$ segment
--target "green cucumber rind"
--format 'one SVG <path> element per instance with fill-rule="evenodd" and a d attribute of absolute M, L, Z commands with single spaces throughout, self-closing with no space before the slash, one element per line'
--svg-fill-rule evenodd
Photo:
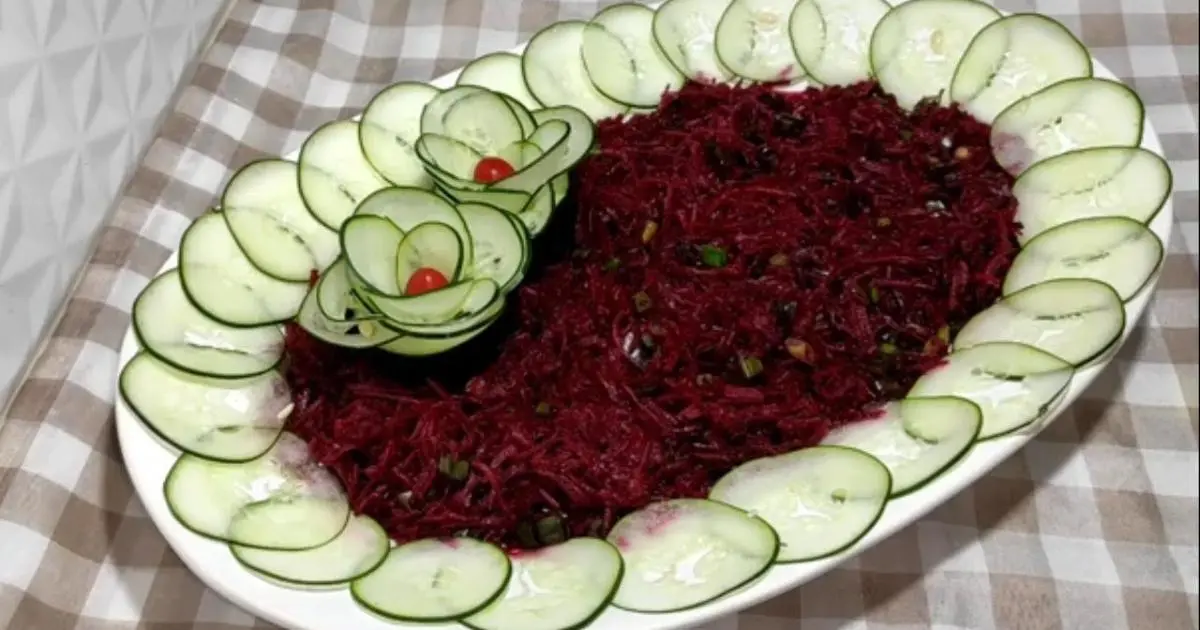
<path fill-rule="evenodd" d="M 940 469 L 919 482 L 902 489 L 893 491 L 889 498 L 889 502 L 896 499 L 910 495 L 942 477 L 949 471 L 965 459 L 979 441 L 983 426 L 983 412 L 977 403 L 957 396 L 942 395 L 923 397 L 919 396 L 907 397 L 898 401 L 902 404 L 906 401 L 943 400 L 949 399 L 963 402 L 972 406 L 975 410 L 975 426 L 972 437 L 955 457 L 949 459 Z M 904 427 L 906 434 L 915 439 L 920 440 L 924 439 Z"/>
<path fill-rule="evenodd" d="M 354 576 L 346 579 L 321 581 L 296 581 L 257 567 L 246 561 L 239 552 L 248 549 L 255 550 L 235 543 L 227 543 L 234 559 L 244 568 L 251 573 L 265 579 L 275 581 L 285 588 L 303 588 L 342 587 L 372 572 L 380 566 L 387 557 L 387 549 L 376 559 L 374 563 Z M 377 521 L 370 520 L 372 524 L 385 539 L 389 537 Z M 354 520 L 354 515 L 352 514 L 349 520 Z"/>
<path fill-rule="evenodd" d="M 471 627 L 462 620 L 481 611 L 503 596 L 511 580 L 514 571 L 509 556 L 496 546 L 496 552 L 504 557 L 507 570 L 506 576 L 494 593 L 479 604 L 467 611 L 448 616 L 426 617 L 399 615 L 387 612 L 371 604 L 359 594 L 355 586 L 358 581 L 370 574 L 370 572 L 363 574 L 350 583 L 348 590 L 354 602 L 372 614 L 389 621 L 395 622 L 429 624 L 439 623 L 458 622 L 467 627 Z M 371 570 L 373 571 L 383 564 L 391 553 L 401 547 L 397 546 L 392 549 L 380 559 L 379 563 Z"/>
<path fill-rule="evenodd" d="M 192 367 L 186 366 L 168 357 L 154 348 L 154 344 L 148 342 L 138 322 L 138 316 L 139 306 L 150 292 L 157 282 L 166 281 L 173 274 L 179 274 L 177 267 L 162 272 L 151 280 L 136 297 L 131 308 L 131 329 L 138 346 L 156 359 L 174 368 L 193 375 L 219 380 L 224 379 L 237 380 L 261 375 L 277 368 L 283 360 L 283 352 L 279 352 L 274 361 L 269 365 L 258 371 L 233 374 L 224 374 L 202 371 Z M 249 330 L 247 327 L 239 330 Z"/>
<path fill-rule="evenodd" d="M 128 394 L 130 386 L 127 382 L 126 375 L 126 369 L 136 361 L 143 354 L 150 359 L 156 361 L 162 361 L 158 357 L 143 349 L 139 350 L 123 368 L 118 376 L 118 382 L 117 393 L 134 414 L 141 422 L 158 440 L 181 454 L 185 454 L 200 459 L 222 463 L 236 464 L 249 462 L 260 457 L 271 449 L 285 430 L 285 424 L 281 424 L 274 439 L 263 450 L 256 455 L 239 458 L 224 458 L 209 454 L 203 454 L 183 446 L 169 437 L 153 423 L 148 418 L 133 401 L 133 397 Z M 247 378 L 257 378 L 262 377 L 271 372 L 269 371 Z M 186 372 L 200 378 L 212 378 L 198 375 Z"/>

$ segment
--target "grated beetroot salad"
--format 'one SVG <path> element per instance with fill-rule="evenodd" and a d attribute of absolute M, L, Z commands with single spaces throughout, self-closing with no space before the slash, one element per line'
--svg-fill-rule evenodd
<path fill-rule="evenodd" d="M 314 454 L 344 482 L 355 509 L 377 519 L 397 541 L 462 533 L 528 548 L 580 534 L 604 534 L 621 515 L 662 498 L 704 495 L 716 479 L 740 462 L 816 444 L 831 427 L 869 417 L 886 400 L 901 397 L 919 375 L 942 360 L 948 337 L 967 319 L 999 297 L 1001 281 L 1017 248 L 1011 178 L 991 159 L 988 127 L 956 109 L 924 104 L 907 114 L 872 82 L 788 95 L 765 86 L 746 88 L 693 84 L 664 99 L 656 113 L 599 124 L 599 150 L 573 174 L 573 194 L 539 244 L 535 266 L 500 325 L 448 355 L 418 361 L 324 345 L 293 325 L 288 333 L 288 376 L 297 400 L 290 428 L 308 441 Z"/>

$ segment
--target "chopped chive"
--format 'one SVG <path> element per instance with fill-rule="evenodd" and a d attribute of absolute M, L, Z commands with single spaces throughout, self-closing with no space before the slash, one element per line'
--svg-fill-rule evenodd
<path fill-rule="evenodd" d="M 739 359 L 741 370 L 744 376 L 748 379 L 753 379 L 763 372 L 763 365 L 760 359 L 751 355 L 745 355 Z"/>
<path fill-rule="evenodd" d="M 603 269 L 604 271 L 609 272 L 614 271 L 620 267 L 621 261 L 617 258 L 610 259 L 604 264 Z"/>
<path fill-rule="evenodd" d="M 727 262 L 727 254 L 724 249 L 714 245 L 705 245 L 701 247 L 700 253 L 703 264 L 709 267 L 718 268 L 724 267 Z"/>
<path fill-rule="evenodd" d="M 880 294 L 877 288 L 873 286 L 871 286 L 868 293 L 870 302 L 873 304 L 878 303 L 880 298 Z"/>
<path fill-rule="evenodd" d="M 551 545 L 560 543 L 566 540 L 566 531 L 562 520 L 556 516 L 547 516 L 538 520 L 535 526 L 537 539 L 544 545 Z"/>
<path fill-rule="evenodd" d="M 897 353 L 898 349 L 896 345 L 889 342 L 885 342 L 880 345 L 880 352 L 885 355 L 893 355 Z"/>

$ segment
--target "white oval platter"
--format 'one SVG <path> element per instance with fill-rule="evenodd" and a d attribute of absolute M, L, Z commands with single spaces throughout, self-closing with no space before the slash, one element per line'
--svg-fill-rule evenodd
<path fill-rule="evenodd" d="M 207 585 L 233 603 L 270 622 L 296 630 L 446 630 L 463 627 L 455 623 L 433 624 L 398 623 L 374 616 L 355 604 L 345 589 L 322 591 L 282 587 L 255 576 L 236 561 L 225 544 L 203 538 L 186 529 L 173 517 L 162 492 L 165 477 L 178 455 L 145 427 L 119 394 L 115 406 L 116 427 L 123 456 L 134 486 L 151 519 L 183 562 Z M 963 490 L 1025 445 L 1035 435 L 1035 429 L 977 443 L 963 460 L 916 492 L 891 500 L 873 528 L 849 549 L 818 561 L 774 565 L 764 576 L 715 601 L 679 613 L 635 614 L 610 606 L 588 626 L 589 630 L 667 630 L 693 627 L 738 611 L 809 582 L 917 520 Z M 1111 359 L 1078 370 L 1069 389 L 1052 414 L 1036 426 L 1043 426 L 1078 398 Z M 1119 343 L 1124 343 L 1146 309 L 1158 275 L 1127 306 L 1126 328 Z M 1174 212 L 1169 198 L 1149 226 L 1163 243 L 1169 242 Z M 128 331 L 121 347 L 119 367 L 123 368 L 139 350 L 133 332 Z M 1142 147 L 1161 155 L 1163 148 L 1149 120 L 1145 121 Z M 444 88 L 454 85 L 457 71 L 430 82 Z M 1100 62 L 1093 60 L 1095 77 L 1116 79 Z M 163 267 L 163 271 L 177 265 L 173 254 Z"/>

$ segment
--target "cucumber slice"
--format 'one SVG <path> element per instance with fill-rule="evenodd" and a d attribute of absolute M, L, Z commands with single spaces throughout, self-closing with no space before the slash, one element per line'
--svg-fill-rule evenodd
<path fill-rule="evenodd" d="M 755 82 L 794 82 L 802 76 L 802 70 L 792 45 L 788 25 L 789 18 L 795 7 L 796 0 L 733 0 L 728 5 L 715 30 L 714 47 L 716 54 L 722 65 L 741 78 Z"/>
<path fill-rule="evenodd" d="M 539 125 L 529 140 L 541 148 L 543 155 L 513 175 L 495 184 L 496 189 L 534 193 L 547 183 L 566 174 L 586 157 L 596 144 L 596 130 L 594 125 L 581 110 L 567 106 L 543 109 L 533 114 Z"/>
<path fill-rule="evenodd" d="M 856 543 L 878 520 L 892 492 L 892 479 L 888 468 L 878 459 L 864 451 L 838 446 L 817 446 L 786 454 L 750 461 L 731 470 L 711 489 L 710 498 L 741 508 L 765 520 L 779 536 L 779 552 L 775 562 L 797 562 L 817 559 L 838 553 Z"/>
<path fill-rule="evenodd" d="M 168 473 L 164 483 L 164 493 L 170 510 L 179 522 L 198 535 L 247 547 L 280 550 L 298 550 L 311 549 L 328 543 L 344 530 L 350 516 L 349 504 L 337 480 L 313 460 L 304 441 L 290 432 L 283 432 L 267 453 L 256 459 L 242 463 L 217 462 L 185 454 L 178 459 Z"/>
<path fill-rule="evenodd" d="M 424 83 L 405 81 L 393 85 L 380 92 L 368 104 L 359 122 L 359 138 L 363 154 L 378 173 L 395 185 L 427 188 L 433 185 L 416 156 L 414 147 L 421 132 L 420 119 L 426 105 L 441 93 L 440 89 Z"/>
<path fill-rule="evenodd" d="M 521 169 L 537 160 L 544 152 L 538 144 L 525 140 L 519 140 L 499 150 L 496 155 L 510 164 L 517 170 Z"/>
<path fill-rule="evenodd" d="M 285 551 L 254 548 L 231 544 L 230 549 L 236 560 L 257 574 L 289 584 L 304 586 L 333 586 L 347 583 L 369 573 L 381 564 L 391 548 L 389 537 L 380 525 L 367 516 L 353 516 L 340 534 L 325 544 L 311 549 L 295 551 Z"/>
<path fill-rule="evenodd" d="M 526 84 L 531 94 L 545 107 L 572 106 L 579 108 L 595 121 L 627 113 L 629 108 L 602 94 L 590 80 L 584 64 L 582 53 L 584 34 L 590 27 L 586 21 L 568 20 L 555 23 L 539 31 L 528 43 L 522 58 L 522 68 Z"/>
<path fill-rule="evenodd" d="M 529 91 L 525 84 L 522 66 L 521 56 L 510 52 L 496 52 L 476 58 L 464 66 L 457 80 L 457 85 L 473 86 L 508 95 L 530 110 L 536 109 L 541 106 Z"/>
<path fill-rule="evenodd" d="M 442 223 L 431 222 L 419 225 L 406 234 L 400 244 L 396 254 L 396 276 L 399 287 L 404 288 L 413 274 L 421 268 L 431 268 L 436 270 L 451 282 L 460 280 L 470 261 L 464 261 L 463 256 L 465 249 L 464 244 L 455 230 Z"/>
<path fill-rule="evenodd" d="M 870 49 L 871 36 L 879 22 L 892 7 L 883 0 L 800 0 L 789 19 L 789 33 L 796 56 L 806 74 L 825 85 L 846 85 L 871 79 Z"/>
<path fill-rule="evenodd" d="M 521 122 L 512 106 L 500 94 L 481 90 L 458 99 L 448 108 L 442 119 L 441 128 L 438 132 L 465 144 L 483 155 L 496 155 L 503 148 L 522 141 L 525 137 Z"/>
<path fill-rule="evenodd" d="M 319 305 L 321 291 L 320 284 L 326 278 L 322 278 L 318 285 L 308 296 L 302 305 L 296 321 L 299 326 L 315 337 L 327 343 L 348 348 L 361 349 L 377 347 L 394 341 L 400 337 L 400 333 L 390 330 L 374 321 L 377 316 L 356 320 L 334 319 L 324 313 Z"/>
<path fill-rule="evenodd" d="M 152 280 L 136 299 L 132 309 L 133 330 L 140 345 L 160 360 L 180 370 L 202 376 L 233 379 L 254 376 L 268 372 L 280 362 L 283 350 L 283 331 L 275 325 L 249 328 L 236 328 L 221 324 L 203 314 L 187 297 L 183 289 L 178 268 L 164 272 Z"/>
<path fill-rule="evenodd" d="M 387 320 L 385 324 L 407 334 L 424 334 L 428 336 L 450 336 L 466 332 L 485 319 L 491 308 L 497 302 L 503 303 L 503 296 L 497 283 L 491 279 L 483 278 L 467 282 L 456 283 L 438 290 L 415 296 L 396 297 L 376 294 L 368 291 L 362 291 L 363 300 Z"/>
<path fill-rule="evenodd" d="M 492 188 L 480 191 L 472 190 L 463 190 L 439 184 L 438 189 L 442 194 L 456 204 L 476 203 L 492 206 L 513 214 L 518 214 L 528 205 L 531 198 L 529 193 Z"/>
<path fill-rule="evenodd" d="M 541 233 L 551 218 L 555 209 L 555 197 L 552 184 L 546 184 L 537 190 L 517 216 L 531 235 L 535 236 Z"/>
<path fill-rule="evenodd" d="M 469 538 L 455 538 L 440 540 L 427 539 L 411 542 L 392 549 L 378 568 L 355 581 L 351 586 L 351 593 L 356 602 L 375 613 L 393 620 L 425 623 L 458 620 L 479 611 L 498 597 L 509 582 L 512 566 L 504 552 L 492 544 Z"/>
<path fill-rule="evenodd" d="M 979 120 L 989 123 L 1002 111 L 1016 101 L 1054 83 L 1067 79 L 1092 76 L 1092 59 L 1085 46 L 1063 25 L 1045 16 L 1029 13 L 1021 13 L 1007 16 L 990 23 L 979 32 L 964 54 L 954 74 L 950 94 L 952 100 L 962 104 L 965 110 Z"/>
<path fill-rule="evenodd" d="M 1020 239 L 1023 245 L 1050 228 L 1079 219 L 1106 216 L 1121 216 L 1147 224 L 1164 205 L 1173 187 L 1172 174 L 1166 160 L 1149 150 L 1139 147 L 1100 147 L 1075 151 L 1050 158 L 1023 172 L 1013 185 L 1013 193 L 1019 202 L 1017 220 L 1022 226 Z"/>
<path fill-rule="evenodd" d="M 282 376 L 275 370 L 241 380 L 217 380 L 198 376 L 178 370 L 143 351 L 138 353 L 121 371 L 118 388 L 122 397 L 143 423 L 162 439 L 181 451 L 206 459 L 233 462 L 251 461 L 266 452 L 277 439 L 293 407 L 290 390 Z"/>
<path fill-rule="evenodd" d="M 470 277 L 475 278 L 488 278 L 499 284 L 501 294 L 507 294 L 522 280 L 529 263 L 529 238 L 524 226 L 511 219 L 504 211 L 487 205 L 467 203 L 457 207 L 466 222 L 472 238 L 475 258 Z"/>
<path fill-rule="evenodd" d="M 1082 278 L 1102 281 L 1112 287 L 1126 303 L 1142 291 L 1161 267 L 1164 255 L 1163 242 L 1142 223 L 1123 217 L 1097 217 L 1069 222 L 1047 230 L 1028 242 L 1015 258 L 1004 281 L 1003 290 L 1005 295 L 1013 294 L 1031 286 L 1053 279 Z"/>
<path fill-rule="evenodd" d="M 882 417 L 845 425 L 831 431 L 822 443 L 859 449 L 879 459 L 892 474 L 892 498 L 910 493 L 940 475 L 967 453 L 979 434 L 983 420 L 982 412 L 977 405 L 965 399 L 953 397 L 911 398 L 886 404 Z"/>
<path fill-rule="evenodd" d="M 912 108 L 925 98 L 936 98 L 943 103 L 948 102 L 948 91 L 956 68 L 969 44 L 986 25 L 1000 18 L 1000 13 L 994 8 L 977 0 L 910 0 L 894 6 L 879 22 L 871 38 L 870 63 L 881 87 L 895 97 L 902 107 Z"/>
<path fill-rule="evenodd" d="M 1124 305 L 1120 297 L 1112 287 L 1100 281 L 1087 279 L 1056 279 L 1029 286 L 1006 296 L 1000 301 L 972 317 L 954 339 L 954 349 L 960 349 L 997 341 L 1023 343 L 1049 353 L 1077 367 L 1087 364 L 1102 355 L 1116 344 L 1124 331 L 1126 320 Z"/>
<path fill-rule="evenodd" d="M 1100 78 L 1083 78 L 1061 81 L 1015 102 L 997 116 L 992 124 L 991 144 L 994 157 L 1001 166 L 1015 175 L 1046 159 L 1075 150 L 1098 147 L 1135 147 L 1141 143 L 1144 123 L 1144 108 L 1138 96 L 1128 87 L 1118 82 Z"/>
<path fill-rule="evenodd" d="M 657 9 L 653 25 L 653 34 L 658 45 L 668 60 L 681 74 L 695 81 L 727 82 L 734 78 L 732 71 L 722 63 L 717 54 L 715 43 L 717 27 L 731 0 L 667 0 Z"/>
<path fill-rule="evenodd" d="M 484 156 L 473 148 L 464 143 L 445 135 L 434 133 L 424 133 L 417 142 L 416 151 L 419 159 L 437 184 L 455 189 L 480 191 L 485 190 L 487 186 L 474 181 L 474 170 Z"/>
<path fill-rule="evenodd" d="M 386 218 L 405 233 L 412 231 L 415 227 L 424 223 L 442 223 L 453 229 L 458 235 L 465 248 L 463 254 L 464 261 L 471 261 L 473 257 L 470 235 L 462 218 L 453 205 L 433 192 L 414 188 L 397 188 L 383 189 L 367 198 L 356 210 L 356 215 L 371 215 Z"/>
<path fill-rule="evenodd" d="M 995 438 L 1032 425 L 1044 416 L 1065 391 L 1074 373 L 1070 364 L 1055 356 L 1024 344 L 1009 342 L 992 342 L 953 351 L 945 364 L 921 376 L 910 390 L 908 397 L 958 396 L 979 405 L 983 418 L 979 439 Z"/>
<path fill-rule="evenodd" d="M 214 212 L 203 215 L 190 225 L 183 235 L 179 251 L 180 275 L 183 289 L 194 305 L 206 315 L 221 323 L 236 327 L 256 326 L 283 322 L 296 314 L 308 288 L 304 283 L 285 282 L 267 275 L 250 263 L 235 240 L 222 215 Z"/>
<path fill-rule="evenodd" d="M 765 520 L 723 503 L 700 499 L 684 498 L 655 503 L 621 518 L 607 536 L 624 558 L 626 573 L 613 600 L 615 606 L 635 612 L 668 612 L 691 608 L 720 597 L 750 582 L 766 571 L 775 560 L 780 550 L 780 537 Z"/>
<path fill-rule="evenodd" d="M 380 347 L 382 350 L 402 356 L 411 357 L 424 357 L 443 353 L 466 343 L 484 332 L 495 319 L 481 323 L 474 328 L 458 335 L 440 336 L 402 336 Z"/>
<path fill-rule="evenodd" d="M 226 186 L 221 202 L 222 214 L 239 246 L 253 265 L 266 274 L 284 281 L 307 282 L 312 272 L 325 269 L 338 255 L 337 233 L 328 229 L 314 218 L 300 193 L 297 164 L 279 159 L 265 159 L 248 164 L 236 173 Z"/>
<path fill-rule="evenodd" d="M 404 232 L 388 219 L 376 215 L 363 214 L 353 216 L 344 222 L 341 231 L 342 246 L 347 264 L 352 274 L 376 292 L 386 295 L 402 295 L 400 280 L 397 275 L 399 247 L 405 236 Z"/>
<path fill-rule="evenodd" d="M 582 52 L 585 69 L 589 78 L 598 91 L 613 100 L 631 107 L 646 108 L 656 107 L 665 93 L 681 89 L 686 78 L 676 70 L 656 43 L 653 34 L 654 10 L 640 4 L 623 3 L 607 7 L 594 16 L 583 35 Z"/>
<path fill-rule="evenodd" d="M 298 172 L 300 193 L 314 217 L 331 230 L 338 230 L 345 219 L 352 215 L 358 203 L 377 190 L 387 187 L 390 183 L 373 168 L 364 155 L 360 139 L 359 122 L 347 120 L 329 122 L 315 130 L 303 144 L 298 158 L 299 168 Z"/>
<path fill-rule="evenodd" d="M 312 300 L 322 315 L 330 321 L 342 323 L 353 323 L 373 317 L 357 299 L 353 294 L 349 269 L 345 257 L 339 257 L 319 278 L 306 300 Z"/>
<path fill-rule="evenodd" d="M 511 558 L 513 574 L 503 595 L 482 610 L 460 621 L 463 625 L 476 630 L 566 630 L 584 628 L 602 612 L 611 600 L 623 573 L 622 557 L 610 543 L 594 538 L 574 538 L 563 543 L 535 551 L 515 554 Z"/>
<path fill-rule="evenodd" d="M 428 103 L 423 110 L 420 117 L 420 134 L 432 134 L 447 135 L 443 123 L 446 115 L 457 102 L 469 96 L 478 94 L 489 93 L 487 89 L 469 85 L 458 85 L 441 92 Z"/>

